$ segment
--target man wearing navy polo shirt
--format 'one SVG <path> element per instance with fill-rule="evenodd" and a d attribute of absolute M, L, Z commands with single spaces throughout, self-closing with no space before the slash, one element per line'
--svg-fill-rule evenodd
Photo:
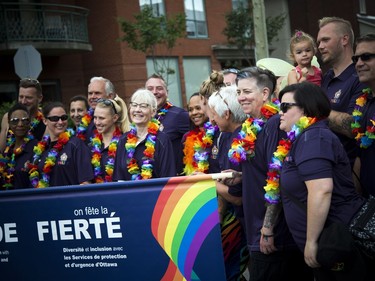
<path fill-rule="evenodd" d="M 160 123 L 160 130 L 167 134 L 172 142 L 173 150 L 175 156 L 176 164 L 176 170 L 177 174 L 181 174 L 183 170 L 183 147 L 181 141 L 184 134 L 189 131 L 189 116 L 187 111 L 174 105 L 168 101 L 168 94 L 167 87 L 165 81 L 162 76 L 156 74 L 152 74 L 147 80 L 145 84 L 145 88 L 150 91 L 154 94 L 157 100 L 157 112 L 155 117 Z"/>
<path fill-rule="evenodd" d="M 375 34 L 371 33 L 360 37 L 356 41 L 357 44 L 355 54 L 352 58 L 356 68 L 360 82 L 364 83 L 367 87 L 363 90 L 363 103 L 358 103 L 356 110 L 361 113 L 356 116 L 357 124 L 360 128 L 359 133 L 364 135 L 359 135 L 357 143 L 359 147 L 360 167 L 360 181 L 363 195 L 367 197 L 371 195 L 375 196 L 375 188 L 373 174 L 375 170 L 375 114 Z M 342 132 L 353 138 L 357 132 L 353 132 L 352 125 L 356 124 L 353 116 L 348 114 L 342 121 Z"/>
<path fill-rule="evenodd" d="M 341 18 L 333 17 L 326 17 L 319 20 L 319 30 L 317 38 L 318 50 L 320 51 L 322 62 L 332 67 L 324 74 L 321 86 L 328 96 L 331 102 L 331 112 L 329 117 L 330 127 L 338 136 L 346 151 L 352 167 L 357 156 L 357 148 L 354 140 L 340 133 L 340 128 L 342 124 L 342 118 L 353 112 L 356 99 L 361 95 L 362 90 L 365 86 L 359 82 L 354 63 L 352 62 L 354 38 L 354 34 L 350 22 Z"/>

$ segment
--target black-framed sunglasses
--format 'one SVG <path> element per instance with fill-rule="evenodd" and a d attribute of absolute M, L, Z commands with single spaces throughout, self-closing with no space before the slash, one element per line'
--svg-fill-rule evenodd
<path fill-rule="evenodd" d="M 280 110 L 284 113 L 286 113 L 291 107 L 296 106 L 300 106 L 296 103 L 292 103 L 284 102 L 280 104 Z"/>
<path fill-rule="evenodd" d="M 223 72 L 223 74 L 233 73 L 234 74 L 238 74 L 240 71 L 238 69 L 234 68 L 227 68 L 229 69 L 225 69 L 221 72 Z"/>
<path fill-rule="evenodd" d="M 219 96 L 226 105 L 229 111 L 230 111 L 229 104 L 227 102 L 222 96 L 220 92 L 221 91 L 219 91 L 215 94 Z"/>
<path fill-rule="evenodd" d="M 58 122 L 61 118 L 61 121 L 66 121 L 68 119 L 68 115 L 66 114 L 59 116 L 49 116 L 45 118 L 52 122 Z"/>
<path fill-rule="evenodd" d="M 113 109 L 115 114 L 117 114 L 117 111 L 114 104 L 111 100 L 107 99 L 99 99 L 98 98 L 97 103 L 102 103 L 107 106 L 112 106 Z"/>
<path fill-rule="evenodd" d="M 18 125 L 21 120 L 21 122 L 22 125 L 29 125 L 30 123 L 30 118 L 28 117 L 19 118 L 15 117 L 16 118 L 11 118 L 9 121 L 10 125 L 14 126 Z"/>
<path fill-rule="evenodd" d="M 369 61 L 370 59 L 375 57 L 375 54 L 367 53 L 363 53 L 365 54 L 357 55 L 352 56 L 352 61 L 355 63 L 357 63 L 359 59 L 359 58 L 363 61 Z"/>

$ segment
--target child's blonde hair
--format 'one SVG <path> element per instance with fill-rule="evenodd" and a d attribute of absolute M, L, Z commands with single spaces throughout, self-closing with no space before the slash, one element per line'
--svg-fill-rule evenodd
<path fill-rule="evenodd" d="M 293 54 L 294 46 L 298 43 L 306 41 L 310 42 L 311 45 L 313 49 L 314 55 L 315 55 L 317 51 L 317 47 L 315 41 L 312 36 L 300 30 L 296 30 L 290 41 L 290 52 L 289 56 L 292 61 L 295 62 L 294 56 Z"/>

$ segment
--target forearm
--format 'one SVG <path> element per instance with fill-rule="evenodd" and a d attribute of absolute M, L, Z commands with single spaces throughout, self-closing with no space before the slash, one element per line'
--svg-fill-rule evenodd
<path fill-rule="evenodd" d="M 216 182 L 216 188 L 218 195 L 222 196 L 225 200 L 233 204 L 238 206 L 242 205 L 242 197 L 240 197 L 234 196 L 229 193 L 229 187 L 224 184 L 220 182 Z"/>
<path fill-rule="evenodd" d="M 353 121 L 353 117 L 349 114 L 348 113 L 340 112 L 332 110 L 329 116 L 329 126 L 332 131 L 342 134 L 350 138 L 353 138 L 352 130 L 351 125 Z"/>
<path fill-rule="evenodd" d="M 262 234 L 267 235 L 272 235 L 274 234 L 273 230 L 278 220 L 282 207 L 282 205 L 280 204 L 267 204 L 265 216 L 264 217 L 262 231 L 261 229 Z"/>

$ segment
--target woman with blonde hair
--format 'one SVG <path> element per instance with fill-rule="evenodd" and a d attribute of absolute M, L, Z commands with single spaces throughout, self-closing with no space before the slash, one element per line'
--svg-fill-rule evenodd
<path fill-rule="evenodd" d="M 95 183 L 111 182 L 112 178 L 114 165 L 118 142 L 123 133 L 129 130 L 130 126 L 126 104 L 118 95 L 113 99 L 99 99 L 97 102 L 94 113 L 94 122 L 96 129 L 89 145 L 91 147 L 92 157 L 91 163 L 94 169 Z"/>

